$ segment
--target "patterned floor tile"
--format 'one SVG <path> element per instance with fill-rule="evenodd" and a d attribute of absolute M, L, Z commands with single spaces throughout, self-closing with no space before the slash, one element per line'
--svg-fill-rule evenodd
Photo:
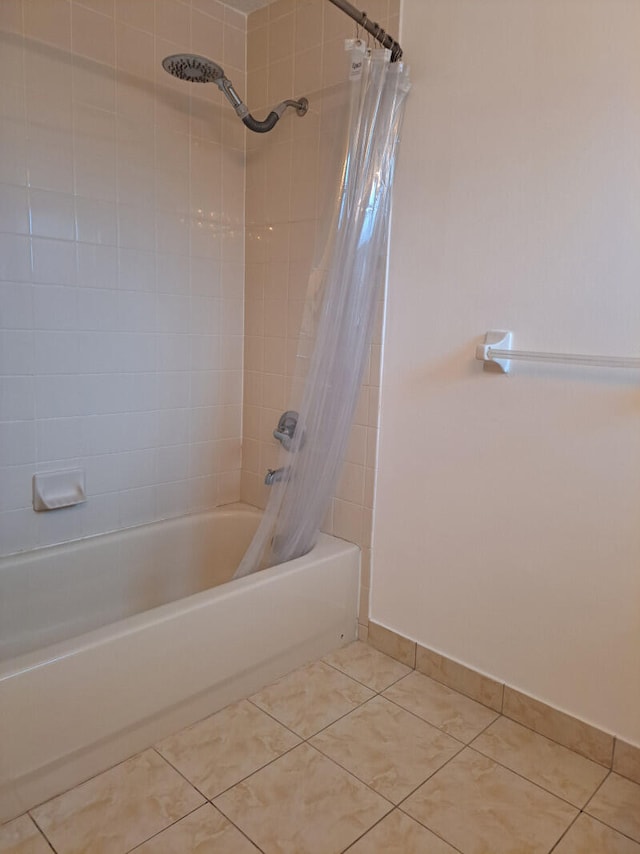
<path fill-rule="evenodd" d="M 412 672 L 384 692 L 384 696 L 459 740 L 468 743 L 493 721 L 498 717 L 498 713 L 418 672 Z"/>
<path fill-rule="evenodd" d="M 296 745 L 300 739 L 251 703 L 244 700 L 230 706 L 159 743 L 156 748 L 169 762 L 208 798 L 213 798 Z"/>
<path fill-rule="evenodd" d="M 302 744 L 217 798 L 214 803 L 230 820 L 253 840 L 265 854 L 339 854 L 391 810 L 392 805 L 307 744 Z"/>
<path fill-rule="evenodd" d="M 373 692 L 322 661 L 318 661 L 294 671 L 251 697 L 251 701 L 303 738 L 308 738 L 373 696 Z"/>
<path fill-rule="evenodd" d="M 377 692 L 382 691 L 401 678 L 412 671 L 409 667 L 377 650 L 368 644 L 356 641 L 327 656 L 322 660 L 343 672 L 347 675 Z"/>
<path fill-rule="evenodd" d="M 630 839 L 589 816 L 583 813 L 578 818 L 574 824 L 553 851 L 553 854 L 640 854 L 640 845 Z"/>
<path fill-rule="evenodd" d="M 473 748 L 551 792 L 579 807 L 583 807 L 607 775 L 608 770 L 594 762 L 544 737 L 509 719 L 500 717 L 471 744 Z"/>
<path fill-rule="evenodd" d="M 402 804 L 402 809 L 465 854 L 547 854 L 578 814 L 575 808 L 474 751 L 467 748 L 424 784 Z"/>
<path fill-rule="evenodd" d="M 135 849 L 135 854 L 259 854 L 259 850 L 212 805 L 206 804 Z"/>
<path fill-rule="evenodd" d="M 77 787 L 32 810 L 32 815 L 59 854 L 123 854 L 204 803 L 204 798 L 191 786 L 153 750 L 147 750 Z"/>
<path fill-rule="evenodd" d="M 348 850 L 345 854 L 459 854 L 452 847 L 399 810 L 395 810 L 386 817 L 352 846 Z"/>
<path fill-rule="evenodd" d="M 51 854 L 51 849 L 38 829 L 28 815 L 24 815 L 0 826 L 0 854 Z"/>
<path fill-rule="evenodd" d="M 618 775 L 612 772 L 585 808 L 586 812 L 636 841 L 640 842 L 640 785 Z"/>
<path fill-rule="evenodd" d="M 379 793 L 396 804 L 400 802 L 462 748 L 461 744 L 434 727 L 382 697 L 375 697 L 313 738 L 310 743 Z"/>

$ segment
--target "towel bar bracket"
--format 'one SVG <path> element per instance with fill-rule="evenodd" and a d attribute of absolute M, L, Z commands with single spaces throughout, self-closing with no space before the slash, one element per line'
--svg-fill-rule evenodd
<path fill-rule="evenodd" d="M 484 344 L 480 345 L 476 348 L 476 359 L 483 361 L 485 370 L 493 370 L 494 372 L 506 374 L 510 372 L 511 362 L 509 359 L 501 358 L 493 358 L 490 352 L 492 349 L 499 350 L 510 350 L 512 347 L 512 332 L 508 331 L 497 331 L 493 330 L 486 333 Z"/>

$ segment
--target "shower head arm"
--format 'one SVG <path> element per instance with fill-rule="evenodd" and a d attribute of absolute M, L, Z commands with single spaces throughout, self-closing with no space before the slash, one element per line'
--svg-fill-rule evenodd
<path fill-rule="evenodd" d="M 224 76 L 215 80 L 217 85 L 231 104 L 237 114 L 249 129 L 255 132 L 266 132 L 272 129 L 288 107 L 294 108 L 299 116 L 304 116 L 308 109 L 308 101 L 305 97 L 298 100 L 287 99 L 281 102 L 273 109 L 263 121 L 258 120 L 253 117 L 227 77 Z"/>
<path fill-rule="evenodd" d="M 302 117 L 308 112 L 308 100 L 304 97 L 297 100 L 293 100 L 289 99 L 281 102 L 271 111 L 263 121 L 257 120 L 248 112 L 242 119 L 245 125 L 251 130 L 257 133 L 262 133 L 270 131 L 280 119 L 282 115 L 288 107 L 294 108 L 298 116 Z"/>
<path fill-rule="evenodd" d="M 295 109 L 298 116 L 303 117 L 308 110 L 308 101 L 305 97 L 298 100 L 288 99 L 281 102 L 261 121 L 254 118 L 235 90 L 230 80 L 225 76 L 214 81 L 232 105 L 236 113 L 250 130 L 259 133 L 267 132 L 272 129 L 282 116 L 286 109 L 290 107 Z"/>

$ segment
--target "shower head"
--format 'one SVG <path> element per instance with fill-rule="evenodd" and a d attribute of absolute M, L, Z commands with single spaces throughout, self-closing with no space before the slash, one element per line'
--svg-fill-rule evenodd
<path fill-rule="evenodd" d="M 221 66 L 205 57 L 193 54 L 177 54 L 166 57 L 161 63 L 165 71 L 182 80 L 199 83 L 215 82 L 225 78 L 225 73 Z"/>
<path fill-rule="evenodd" d="M 161 62 L 165 71 L 178 78 L 185 81 L 199 83 L 214 82 L 229 101 L 238 115 L 247 127 L 255 132 L 262 133 L 272 129 L 285 111 L 287 107 L 293 107 L 299 116 L 304 116 L 308 109 L 308 102 L 306 98 L 302 98 L 296 101 L 292 100 L 285 100 L 275 107 L 263 121 L 256 120 L 250 114 L 248 109 L 235 90 L 231 82 L 226 76 L 222 67 L 208 58 L 192 54 L 175 54 L 167 57 Z"/>

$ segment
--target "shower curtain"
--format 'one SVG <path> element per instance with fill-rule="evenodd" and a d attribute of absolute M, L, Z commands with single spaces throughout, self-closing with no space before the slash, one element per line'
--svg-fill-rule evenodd
<path fill-rule="evenodd" d="M 314 545 L 338 480 L 367 361 L 377 303 L 386 274 L 391 195 L 398 140 L 406 96 L 410 87 L 407 68 L 401 63 L 391 63 L 388 50 L 374 50 L 368 57 L 355 49 L 352 55 L 348 123 L 348 141 L 333 224 L 322 257 L 311 274 L 297 358 L 305 375 L 299 406 L 299 421 L 289 448 L 280 453 L 281 480 L 273 484 L 263 519 L 234 577 L 242 577 L 258 569 L 275 565 L 307 553 Z"/>

